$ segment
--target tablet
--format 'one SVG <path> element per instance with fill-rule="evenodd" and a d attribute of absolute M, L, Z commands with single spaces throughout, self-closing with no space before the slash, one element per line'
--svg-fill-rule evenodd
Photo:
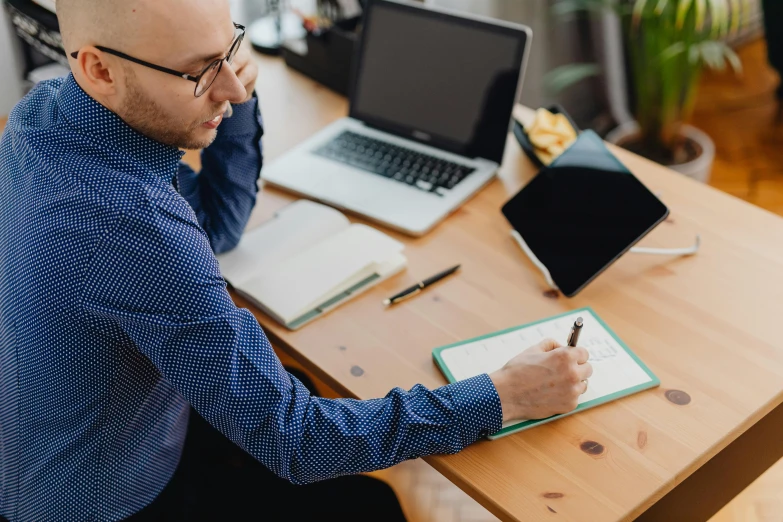
<path fill-rule="evenodd" d="M 502 212 L 513 228 L 518 232 L 541 263 L 548 269 L 553 280 L 563 294 L 570 297 L 575 295 L 668 216 L 668 208 L 632 174 L 605 146 L 600 138 L 591 131 L 584 131 L 572 146 L 548 167 L 541 170 L 537 176 L 503 206 Z"/>

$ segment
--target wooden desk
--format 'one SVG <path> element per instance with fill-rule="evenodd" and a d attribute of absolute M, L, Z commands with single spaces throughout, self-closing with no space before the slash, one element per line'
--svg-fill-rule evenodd
<path fill-rule="evenodd" d="M 687 522 L 706 519 L 783 454 L 783 342 L 779 333 L 783 287 L 783 219 L 620 150 L 615 153 L 671 208 L 671 217 L 642 242 L 648 246 L 686 246 L 700 233 L 704 242 L 700 255 L 688 259 L 627 254 L 575 298 L 551 297 L 541 276 L 513 242 L 499 207 L 536 172 L 510 137 L 500 176 L 430 234 L 416 240 L 389 232 L 406 243 L 409 270 L 296 332 L 289 332 L 236 296 L 237 304 L 251 308 L 273 342 L 346 396 L 365 399 L 382 396 L 395 386 L 408 388 L 419 382 L 433 388 L 445 382 L 430 358 L 434 347 L 590 304 L 663 381 L 661 388 L 493 442 L 483 441 L 455 456 L 432 456 L 426 461 L 502 519 L 531 521 L 551 518 L 595 522 L 639 519 Z M 278 59 L 260 58 L 259 92 L 266 123 L 266 160 L 270 160 L 348 111 L 346 100 L 286 68 Z M 458 262 L 464 265 L 460 275 L 410 301 L 386 310 L 380 300 L 418 279 Z M 256 226 L 293 198 L 267 187 L 260 195 L 250 226 Z M 528 118 L 531 112 L 518 107 L 519 117 Z"/>

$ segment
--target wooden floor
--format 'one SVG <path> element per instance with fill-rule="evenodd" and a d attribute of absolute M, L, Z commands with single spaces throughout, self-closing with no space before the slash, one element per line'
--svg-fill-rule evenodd
<path fill-rule="evenodd" d="M 727 75 L 705 74 L 693 124 L 708 133 L 715 140 L 717 151 L 710 184 L 720 189 L 783 216 L 783 125 L 776 120 L 778 107 L 772 94 L 779 79 L 766 63 L 764 41 L 758 40 L 743 47 L 740 51 L 745 73 L 740 79 Z M 397 493 L 411 522 L 427 521 L 448 522 L 489 522 L 497 519 L 423 462 L 416 460 L 372 474 L 390 483 Z M 783 460 L 762 476 L 714 517 L 710 522 L 783 522 Z M 323 395 L 333 397 L 336 393 L 319 383 L 315 383 Z M 189 153 L 186 159 L 198 163 L 198 155 Z M 297 365 L 281 354 L 284 364 Z M 0 132 L 6 124 L 0 117 Z"/>
<path fill-rule="evenodd" d="M 783 126 L 778 117 L 779 108 L 774 96 L 774 91 L 778 83 L 777 75 L 767 64 L 765 43 L 762 38 L 742 47 L 739 51 L 745 71 L 740 78 L 727 73 L 721 74 L 709 73 L 704 76 L 700 90 L 693 124 L 708 133 L 716 143 L 716 157 L 710 184 L 720 189 L 783 216 Z"/>

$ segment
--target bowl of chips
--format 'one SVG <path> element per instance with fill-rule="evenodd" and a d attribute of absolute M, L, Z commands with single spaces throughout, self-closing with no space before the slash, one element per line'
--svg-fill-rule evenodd
<path fill-rule="evenodd" d="M 539 168 L 549 165 L 575 141 L 579 131 L 578 127 L 565 110 L 557 104 L 549 107 L 537 109 L 535 117 L 527 127 L 523 126 L 519 121 L 514 121 L 513 130 L 515 137 L 526 154 Z"/>

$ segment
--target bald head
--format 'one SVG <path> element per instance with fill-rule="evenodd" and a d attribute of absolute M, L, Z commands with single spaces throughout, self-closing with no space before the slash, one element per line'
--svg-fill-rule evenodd
<path fill-rule="evenodd" d="M 196 77 L 210 64 L 225 57 L 236 35 L 227 0 L 57 0 L 57 13 L 64 44 L 74 78 L 88 95 L 117 114 L 127 123 L 138 131 L 159 141 L 184 147 L 206 143 L 215 136 L 203 123 L 224 112 L 229 102 L 236 103 L 246 98 L 246 89 L 231 67 L 223 67 L 205 96 L 195 96 L 195 84 L 187 77 Z M 131 56 L 136 60 L 175 71 L 173 75 L 119 56 L 117 52 Z"/>
<path fill-rule="evenodd" d="M 123 29 L 123 21 L 133 21 L 129 15 L 138 13 L 141 0 L 58 0 L 56 4 L 57 15 L 65 48 L 70 53 L 86 45 L 125 46 L 133 38 L 135 31 Z"/>
<path fill-rule="evenodd" d="M 57 14 L 65 47 L 70 54 L 86 45 L 100 45 L 114 48 L 130 54 L 134 52 L 154 51 L 156 55 L 163 57 L 165 50 L 168 60 L 178 59 L 184 54 L 193 56 L 206 53 L 219 54 L 233 35 L 228 0 L 57 0 Z M 217 41 L 212 39 L 217 34 Z"/>

